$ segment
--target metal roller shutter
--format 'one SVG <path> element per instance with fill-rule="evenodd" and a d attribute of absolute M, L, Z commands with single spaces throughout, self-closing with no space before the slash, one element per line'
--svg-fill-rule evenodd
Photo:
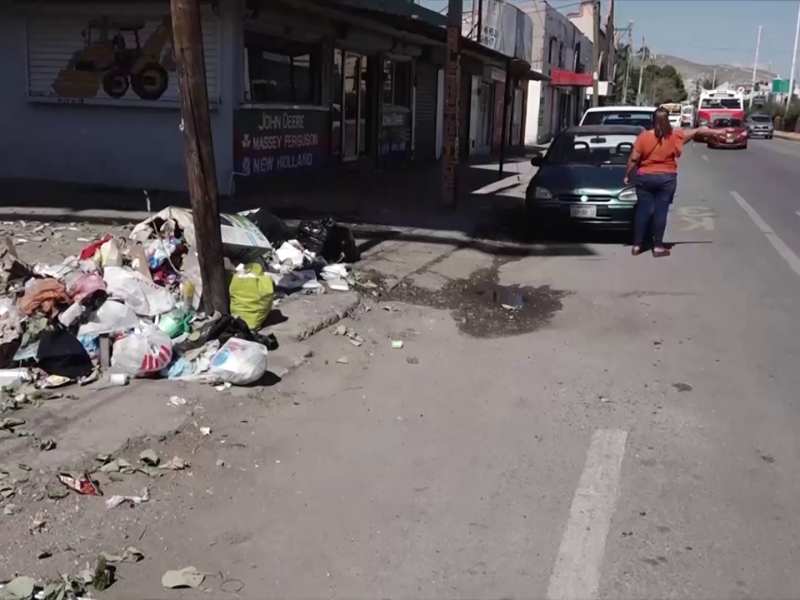
<path fill-rule="evenodd" d="M 147 105 L 179 106 L 178 76 L 173 55 L 169 3 L 145 5 L 108 5 L 74 4 L 38 11 L 33 9 L 34 4 L 22 5 L 26 12 L 28 76 L 28 95 L 30 100 L 70 104 Z M 215 103 L 219 101 L 219 22 L 207 6 L 201 15 L 209 101 Z"/>
<path fill-rule="evenodd" d="M 416 114 L 416 125 L 415 156 L 424 159 L 435 159 L 437 92 L 437 70 L 435 66 L 429 63 L 417 62 Z"/>

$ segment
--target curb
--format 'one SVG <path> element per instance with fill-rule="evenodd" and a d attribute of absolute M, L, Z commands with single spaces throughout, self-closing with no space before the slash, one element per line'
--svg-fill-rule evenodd
<path fill-rule="evenodd" d="M 785 140 L 790 141 L 796 142 L 800 142 L 800 134 L 789 132 L 784 132 L 774 131 L 773 133 L 774 137 Z"/>

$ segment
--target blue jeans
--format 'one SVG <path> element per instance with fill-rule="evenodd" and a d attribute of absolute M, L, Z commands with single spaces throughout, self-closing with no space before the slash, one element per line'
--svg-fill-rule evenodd
<path fill-rule="evenodd" d="M 666 228 L 669 205 L 673 202 L 677 184 L 677 174 L 639 174 L 636 181 L 637 201 L 634 224 L 634 246 L 643 247 L 651 219 L 653 224 L 653 242 L 655 247 L 663 246 L 663 239 Z"/>

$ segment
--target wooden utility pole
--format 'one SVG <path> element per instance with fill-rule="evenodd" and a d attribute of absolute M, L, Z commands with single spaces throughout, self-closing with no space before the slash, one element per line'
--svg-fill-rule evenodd
<path fill-rule="evenodd" d="M 447 26 L 447 49 L 445 71 L 444 134 L 444 149 L 442 199 L 442 204 L 446 206 L 454 206 L 456 202 L 457 190 L 457 175 L 459 156 L 459 115 L 461 78 L 460 60 L 461 56 L 462 0 L 449 0 Z"/>
<path fill-rule="evenodd" d="M 202 281 L 202 303 L 206 314 L 212 315 L 216 312 L 226 315 L 230 313 L 228 289 L 223 264 L 218 192 L 207 91 L 199 0 L 170 0 L 173 34 L 173 44 L 179 79 L 182 126 L 184 135 L 188 180 L 196 237 L 196 246 Z"/>
<path fill-rule="evenodd" d="M 631 20 L 628 29 L 628 47 L 626 65 L 626 69 L 623 90 L 622 103 L 623 105 L 627 104 L 627 97 L 630 74 L 630 69 L 633 58 L 633 20 Z"/>
<path fill-rule="evenodd" d="M 599 85 L 601 53 L 600 42 L 600 0 L 594 0 L 593 7 L 593 89 L 592 106 L 595 107 L 599 106 Z"/>
<path fill-rule="evenodd" d="M 642 46 L 641 50 L 642 54 L 639 67 L 639 77 L 637 95 L 636 104 L 641 106 L 642 102 L 642 88 L 644 76 L 645 70 L 644 72 L 646 54 L 647 50 L 645 37 L 643 37 Z"/>

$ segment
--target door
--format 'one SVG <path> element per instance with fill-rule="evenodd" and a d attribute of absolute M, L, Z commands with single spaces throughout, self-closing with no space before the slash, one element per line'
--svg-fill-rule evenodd
<path fill-rule="evenodd" d="M 343 79 L 341 103 L 342 109 L 341 139 L 342 161 L 350 161 L 357 160 L 359 156 L 365 152 L 366 123 L 365 117 L 366 109 L 366 80 L 367 57 L 360 55 L 343 52 Z"/>
<path fill-rule="evenodd" d="M 493 106 L 492 97 L 493 85 L 481 82 L 479 92 L 478 124 L 477 127 L 477 153 L 484 154 L 490 153 L 491 149 L 492 131 L 492 110 Z"/>

